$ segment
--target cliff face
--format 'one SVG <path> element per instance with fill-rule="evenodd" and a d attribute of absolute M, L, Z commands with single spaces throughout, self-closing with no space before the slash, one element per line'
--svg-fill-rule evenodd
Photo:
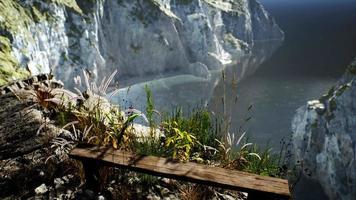
<path fill-rule="evenodd" d="M 254 0 L 193 0 L 116 0 L 1 0 L 0 5 L 0 53 L 7 56 L 1 56 L 0 65 L 7 66 L 6 70 L 0 70 L 0 78 L 3 82 L 28 74 L 26 70 L 34 74 L 52 71 L 69 87 L 73 82 L 73 77 L 79 74 L 79 70 L 88 69 L 93 77 L 100 80 L 118 68 L 119 74 L 118 79 L 126 85 L 156 78 L 160 76 L 173 76 L 183 74 L 188 74 L 206 79 L 211 76 L 211 71 L 235 65 L 244 58 L 245 62 L 239 69 L 239 78 L 251 73 L 283 40 L 283 34 L 274 21 L 258 2 Z M 261 44 L 269 43 L 260 49 Z"/>
<path fill-rule="evenodd" d="M 325 193 L 332 199 L 353 199 L 356 195 L 356 121 L 356 60 L 349 67 L 347 72 L 342 78 L 328 93 L 318 100 L 308 102 L 308 104 L 298 109 L 292 124 L 293 134 L 293 143 L 295 154 L 295 159 L 302 167 L 301 169 L 303 174 L 320 183 Z"/>

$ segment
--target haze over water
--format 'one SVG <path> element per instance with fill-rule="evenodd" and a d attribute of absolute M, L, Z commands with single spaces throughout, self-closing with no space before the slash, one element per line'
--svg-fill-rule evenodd
<path fill-rule="evenodd" d="M 285 40 L 283 44 L 270 59 L 265 62 L 254 75 L 241 82 L 236 89 L 227 90 L 227 96 L 234 96 L 234 92 L 237 92 L 238 99 L 236 103 L 231 100 L 230 105 L 232 115 L 232 130 L 237 130 L 244 122 L 247 117 L 252 116 L 246 127 L 248 133 L 257 143 L 264 144 L 269 140 L 271 145 L 277 148 L 281 139 L 290 136 L 291 121 L 296 109 L 305 104 L 309 100 L 316 99 L 326 92 L 344 72 L 345 68 L 356 55 L 356 1 L 328 1 L 314 0 L 309 1 L 291 0 L 263 0 L 262 4 L 272 15 L 285 33 Z M 219 90 L 211 102 L 219 102 Z M 253 106 L 252 112 L 248 113 L 247 108 L 252 104 Z M 217 106 L 211 105 L 213 110 L 218 111 Z"/>

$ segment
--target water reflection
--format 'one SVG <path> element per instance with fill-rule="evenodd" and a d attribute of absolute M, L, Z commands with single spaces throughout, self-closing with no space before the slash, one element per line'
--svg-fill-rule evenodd
<path fill-rule="evenodd" d="M 280 139 L 287 138 L 291 135 L 290 128 L 290 123 L 295 111 L 300 105 L 304 105 L 306 101 L 315 98 L 319 98 L 321 93 L 331 87 L 335 79 L 316 77 L 295 78 L 289 77 L 266 77 L 257 75 L 251 77 L 234 87 L 230 85 L 226 85 L 227 97 L 237 96 L 234 98 L 227 99 L 227 112 L 232 116 L 232 130 L 238 130 L 241 125 L 245 124 L 245 128 L 249 136 L 255 141 L 260 144 L 265 144 L 269 142 L 271 146 L 278 150 Z M 210 109 L 216 112 L 222 111 L 219 105 L 222 90 L 216 90 L 209 105 Z M 247 123 L 244 123 L 245 119 L 251 117 Z M 252 109 L 248 111 L 249 106 L 252 105 Z M 217 86 L 221 88 L 224 86 Z"/>
<path fill-rule="evenodd" d="M 252 49 L 248 54 L 242 55 L 238 62 L 226 67 L 223 71 L 221 70 L 211 70 L 210 74 L 207 78 L 197 77 L 190 74 L 184 74 L 166 77 L 164 73 L 160 75 L 164 78 L 158 78 L 154 80 L 146 82 L 143 82 L 120 89 L 119 93 L 113 99 L 114 103 L 117 103 L 126 107 L 132 106 L 141 110 L 145 110 L 146 100 L 145 91 L 144 89 L 146 84 L 152 91 L 156 107 L 159 111 L 170 112 L 174 107 L 181 106 L 185 109 L 193 108 L 198 105 L 207 105 L 212 103 L 217 104 L 215 108 L 219 108 L 218 104 L 222 106 L 222 102 L 216 102 L 224 93 L 221 87 L 222 83 L 232 83 L 236 84 L 248 76 L 254 73 L 260 64 L 271 56 L 274 51 L 281 45 L 282 40 L 270 40 L 268 41 L 256 41 Z M 232 92 L 226 91 L 227 99 L 229 99 L 237 95 L 232 95 Z M 214 112 L 221 113 L 222 109 L 214 109 Z M 225 76 L 223 81 L 221 78 L 224 70 Z"/>

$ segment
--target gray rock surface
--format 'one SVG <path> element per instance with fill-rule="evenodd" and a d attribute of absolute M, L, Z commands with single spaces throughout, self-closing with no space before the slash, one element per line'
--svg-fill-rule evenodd
<path fill-rule="evenodd" d="M 83 185 L 85 181 L 82 169 L 81 164 L 69 158 L 67 154 L 76 142 L 83 141 L 83 136 L 77 135 L 75 139 L 73 134 L 66 130 L 56 123 L 56 114 L 42 106 L 40 98 L 39 91 L 46 91 L 57 94 L 62 90 L 62 98 L 65 94 L 69 97 L 73 95 L 70 91 L 58 88 L 46 88 L 45 80 L 44 83 L 36 82 L 37 85 L 41 84 L 42 88 L 36 88 L 30 85 L 18 89 L 13 88 L 12 92 L 0 93 L 0 189 L 0 199 L 114 199 L 180 199 L 181 192 L 176 186 L 177 181 L 164 179 L 148 186 L 142 175 L 117 168 L 106 171 L 110 174 L 107 184 L 104 184 L 103 193 L 94 192 L 94 188 L 88 188 Z M 245 197 L 238 192 L 230 194 L 228 191 L 220 190 L 216 191 L 212 188 L 209 189 L 205 187 L 205 189 L 201 191 L 200 195 L 206 195 L 204 191 L 210 191 L 209 195 L 215 199 L 245 199 Z M 147 128 L 137 124 L 137 134 L 148 135 L 144 133 Z M 194 184 L 182 183 L 180 187 L 196 187 Z M 99 100 L 103 100 L 102 97 L 92 95 Z"/>
<path fill-rule="evenodd" d="M 218 70 L 225 67 L 238 64 L 242 58 L 247 61 L 245 65 L 239 65 L 241 77 L 253 72 L 258 65 L 283 41 L 283 33 L 271 17 L 256 0 L 205 0 L 187 1 L 165 0 L 141 0 L 137 1 L 125 0 L 114 1 L 110 0 L 79 1 L 71 0 L 57 0 L 55 4 L 51 1 L 31 0 L 20 2 L 25 11 L 39 4 L 39 11 L 52 17 L 41 20 L 25 22 L 23 27 L 8 30 L 12 43 L 12 52 L 21 65 L 28 68 L 32 74 L 44 73 L 53 70 L 58 78 L 68 86 L 73 85 L 73 79 L 83 68 L 91 71 L 92 76 L 98 80 L 118 69 L 119 73 L 117 79 L 122 82 L 122 86 L 153 79 L 163 76 L 172 76 L 186 74 L 207 78 L 212 70 Z M 261 43 L 270 43 L 269 48 L 265 48 L 264 53 L 257 55 L 255 51 Z M 8 18 L 0 13 L 0 20 Z"/>
<path fill-rule="evenodd" d="M 50 146 L 50 141 L 61 133 L 60 129 L 48 121 L 48 112 L 44 111 L 38 104 L 36 93 L 27 87 L 6 94 L 0 95 L 0 181 L 0 198 L 18 199 L 22 198 L 26 199 L 34 195 L 43 196 L 45 200 L 47 194 L 51 188 L 48 184 L 55 175 L 62 176 L 63 170 L 69 162 L 58 163 L 54 159 L 49 161 L 47 160 L 53 153 Z M 71 181 L 71 184 L 64 182 L 64 184 L 73 185 L 78 186 L 78 182 L 79 176 L 76 181 Z M 74 171 L 70 170 L 64 173 L 70 173 Z"/>
<path fill-rule="evenodd" d="M 36 195 L 42 195 L 46 193 L 47 192 L 48 192 L 47 186 L 44 184 L 40 184 L 42 185 L 38 186 L 35 190 Z"/>
<path fill-rule="evenodd" d="M 295 153 L 295 164 L 299 165 L 302 173 L 307 177 L 319 183 L 327 196 L 331 199 L 355 199 L 356 195 L 356 113 L 356 60 L 349 67 L 346 73 L 336 85 L 325 95 L 318 100 L 308 102 L 308 104 L 298 109 L 292 124 L 293 133 L 293 146 Z"/>

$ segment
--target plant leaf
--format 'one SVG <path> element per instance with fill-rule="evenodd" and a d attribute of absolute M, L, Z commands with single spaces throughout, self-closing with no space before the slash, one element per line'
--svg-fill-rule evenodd
<path fill-rule="evenodd" d="M 260 156 L 256 153 L 248 153 L 249 156 L 254 156 L 258 158 L 260 160 L 262 160 Z"/>
<path fill-rule="evenodd" d="M 238 146 L 243 138 L 245 136 L 246 132 L 243 132 L 242 135 L 241 135 L 236 143 L 236 146 Z"/>
<path fill-rule="evenodd" d="M 248 143 L 244 145 L 243 145 L 240 150 L 242 150 L 247 147 L 253 145 L 253 143 Z"/>

